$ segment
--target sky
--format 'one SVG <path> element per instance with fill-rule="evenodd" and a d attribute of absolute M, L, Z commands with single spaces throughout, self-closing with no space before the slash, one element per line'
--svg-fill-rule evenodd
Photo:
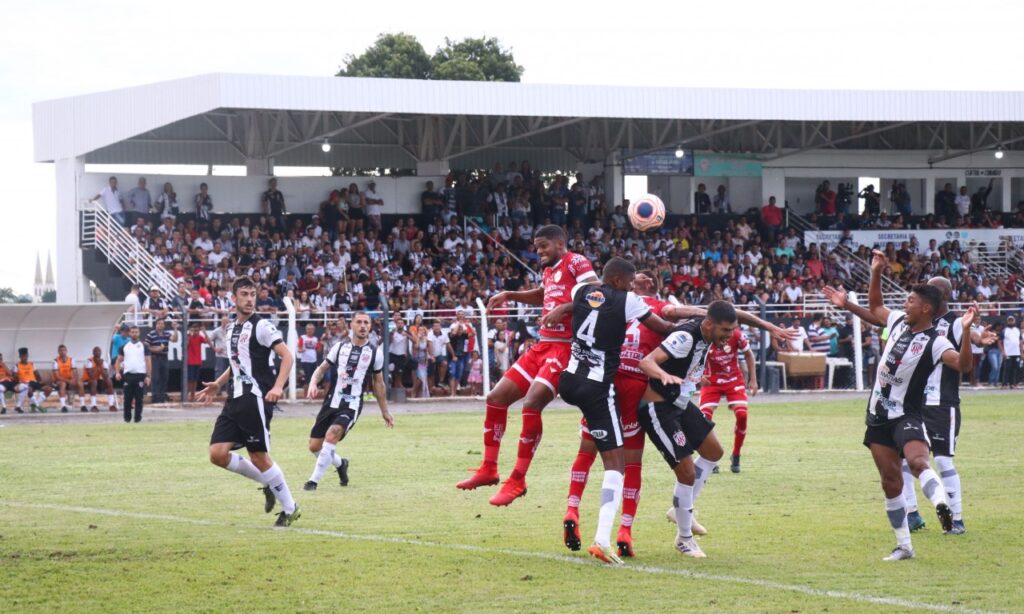
<path fill-rule="evenodd" d="M 0 28 L 0 153 L 0 286 L 31 292 L 36 251 L 55 252 L 56 216 L 53 165 L 33 163 L 32 102 L 213 72 L 297 75 L 332 75 L 348 55 L 361 53 L 383 31 L 415 34 L 430 54 L 446 37 L 495 36 L 512 49 L 526 82 L 707 87 L 884 89 L 1024 90 L 1019 26 L 1024 16 L 1024 4 L 1004 1 L 805 1 L 635 2 L 626 3 L 560 2 L 556 13 L 551 3 L 522 0 L 506 3 L 450 1 L 433 3 L 399 1 L 387 4 L 297 0 L 287 3 L 250 0 L 245 2 L 180 0 L 154 8 L 142 2 L 50 0 L 7 7 Z"/>

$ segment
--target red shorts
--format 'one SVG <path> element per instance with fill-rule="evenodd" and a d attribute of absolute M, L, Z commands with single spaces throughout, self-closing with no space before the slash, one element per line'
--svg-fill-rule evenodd
<path fill-rule="evenodd" d="M 616 397 L 616 405 L 622 425 L 623 441 L 625 449 L 644 449 L 645 435 L 639 423 L 637 411 L 643 395 L 648 387 L 648 381 L 626 376 L 619 373 L 614 380 L 614 386 Z M 581 419 L 581 438 L 590 439 L 588 427 L 585 419 Z"/>
<path fill-rule="evenodd" d="M 737 381 L 732 383 L 708 385 L 701 388 L 700 395 L 700 410 L 711 420 L 714 410 L 719 403 L 722 396 L 726 396 L 729 408 L 734 410 L 738 407 L 747 407 L 748 403 L 746 388 L 744 382 Z"/>
<path fill-rule="evenodd" d="M 570 354 L 570 342 L 554 342 L 542 340 L 533 346 L 517 360 L 513 366 L 503 375 L 518 385 L 521 395 L 525 396 L 531 385 L 536 381 L 546 386 L 557 396 L 559 380 L 562 371 L 567 367 Z"/>

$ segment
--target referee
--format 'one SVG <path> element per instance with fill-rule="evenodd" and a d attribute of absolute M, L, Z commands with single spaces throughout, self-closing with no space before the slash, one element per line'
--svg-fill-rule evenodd
<path fill-rule="evenodd" d="M 116 359 L 114 368 L 115 372 L 115 378 L 124 380 L 124 421 L 129 424 L 132 420 L 132 408 L 134 403 L 134 422 L 138 423 L 142 420 L 143 400 L 146 386 L 150 384 L 150 374 L 152 370 L 151 357 L 146 345 L 140 340 L 140 329 L 133 325 L 130 329 L 130 340 L 123 345 Z"/>

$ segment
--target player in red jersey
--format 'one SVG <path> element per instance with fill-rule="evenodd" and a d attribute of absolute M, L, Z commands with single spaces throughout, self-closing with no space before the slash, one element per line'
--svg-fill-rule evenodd
<path fill-rule="evenodd" d="M 731 457 L 731 472 L 740 473 L 740 453 L 745 437 L 747 427 L 748 397 L 756 394 L 758 387 L 754 354 L 742 330 L 736 329 L 730 339 L 721 346 L 714 344 L 708 348 L 704 377 L 706 382 L 700 389 L 700 409 L 710 421 L 722 397 L 726 397 L 729 408 L 735 415 L 734 445 Z M 747 369 L 747 375 L 745 384 L 738 362 L 740 353 L 743 353 Z"/>
<path fill-rule="evenodd" d="M 484 426 L 484 460 L 472 476 L 456 485 L 458 489 L 471 490 L 478 487 L 497 484 L 500 480 L 497 464 L 501 439 L 504 434 L 509 406 L 524 397 L 522 430 L 519 440 L 517 460 L 510 476 L 489 502 L 496 506 L 505 506 L 525 494 L 527 489 L 525 477 L 542 435 L 541 410 L 556 397 L 560 373 L 568 366 L 572 329 L 572 288 L 579 283 L 599 283 L 589 260 L 578 254 L 567 252 L 565 231 L 558 225 L 546 225 L 534 234 L 534 245 L 544 267 L 542 287 L 520 292 L 499 292 L 488 301 L 487 310 L 498 308 L 509 301 L 542 306 L 540 340 L 518 359 L 487 396 Z"/>
<path fill-rule="evenodd" d="M 624 475 L 621 523 L 616 540 L 620 557 L 634 557 L 631 529 L 640 497 L 642 459 L 645 437 L 637 416 L 637 410 L 648 383 L 648 377 L 639 369 L 638 362 L 661 343 L 664 338 L 636 320 L 630 322 L 623 347 L 620 353 L 620 365 L 614 381 L 617 408 L 621 419 L 626 462 Z M 581 423 L 581 441 L 578 454 L 571 468 L 567 508 L 563 521 L 563 537 L 565 545 L 571 550 L 578 551 L 581 544 L 579 530 L 579 505 L 588 477 L 590 469 L 596 458 L 597 448 L 589 432 L 585 418 Z M 641 271 L 636 274 L 633 285 L 633 292 L 644 300 L 654 313 L 667 320 L 701 316 L 706 312 L 699 308 L 672 305 L 656 298 L 657 288 L 656 276 L 649 271 Z"/>

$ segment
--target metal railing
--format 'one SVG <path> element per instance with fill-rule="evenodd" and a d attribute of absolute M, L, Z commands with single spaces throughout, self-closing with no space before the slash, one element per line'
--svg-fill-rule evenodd
<path fill-rule="evenodd" d="M 97 249 L 113 265 L 132 282 L 147 290 L 157 286 L 164 298 L 169 300 L 176 296 L 177 283 L 160 262 L 155 259 L 101 204 L 94 201 L 85 201 L 80 208 L 81 220 L 80 247 Z M 119 297 L 110 297 L 115 300 Z"/>

